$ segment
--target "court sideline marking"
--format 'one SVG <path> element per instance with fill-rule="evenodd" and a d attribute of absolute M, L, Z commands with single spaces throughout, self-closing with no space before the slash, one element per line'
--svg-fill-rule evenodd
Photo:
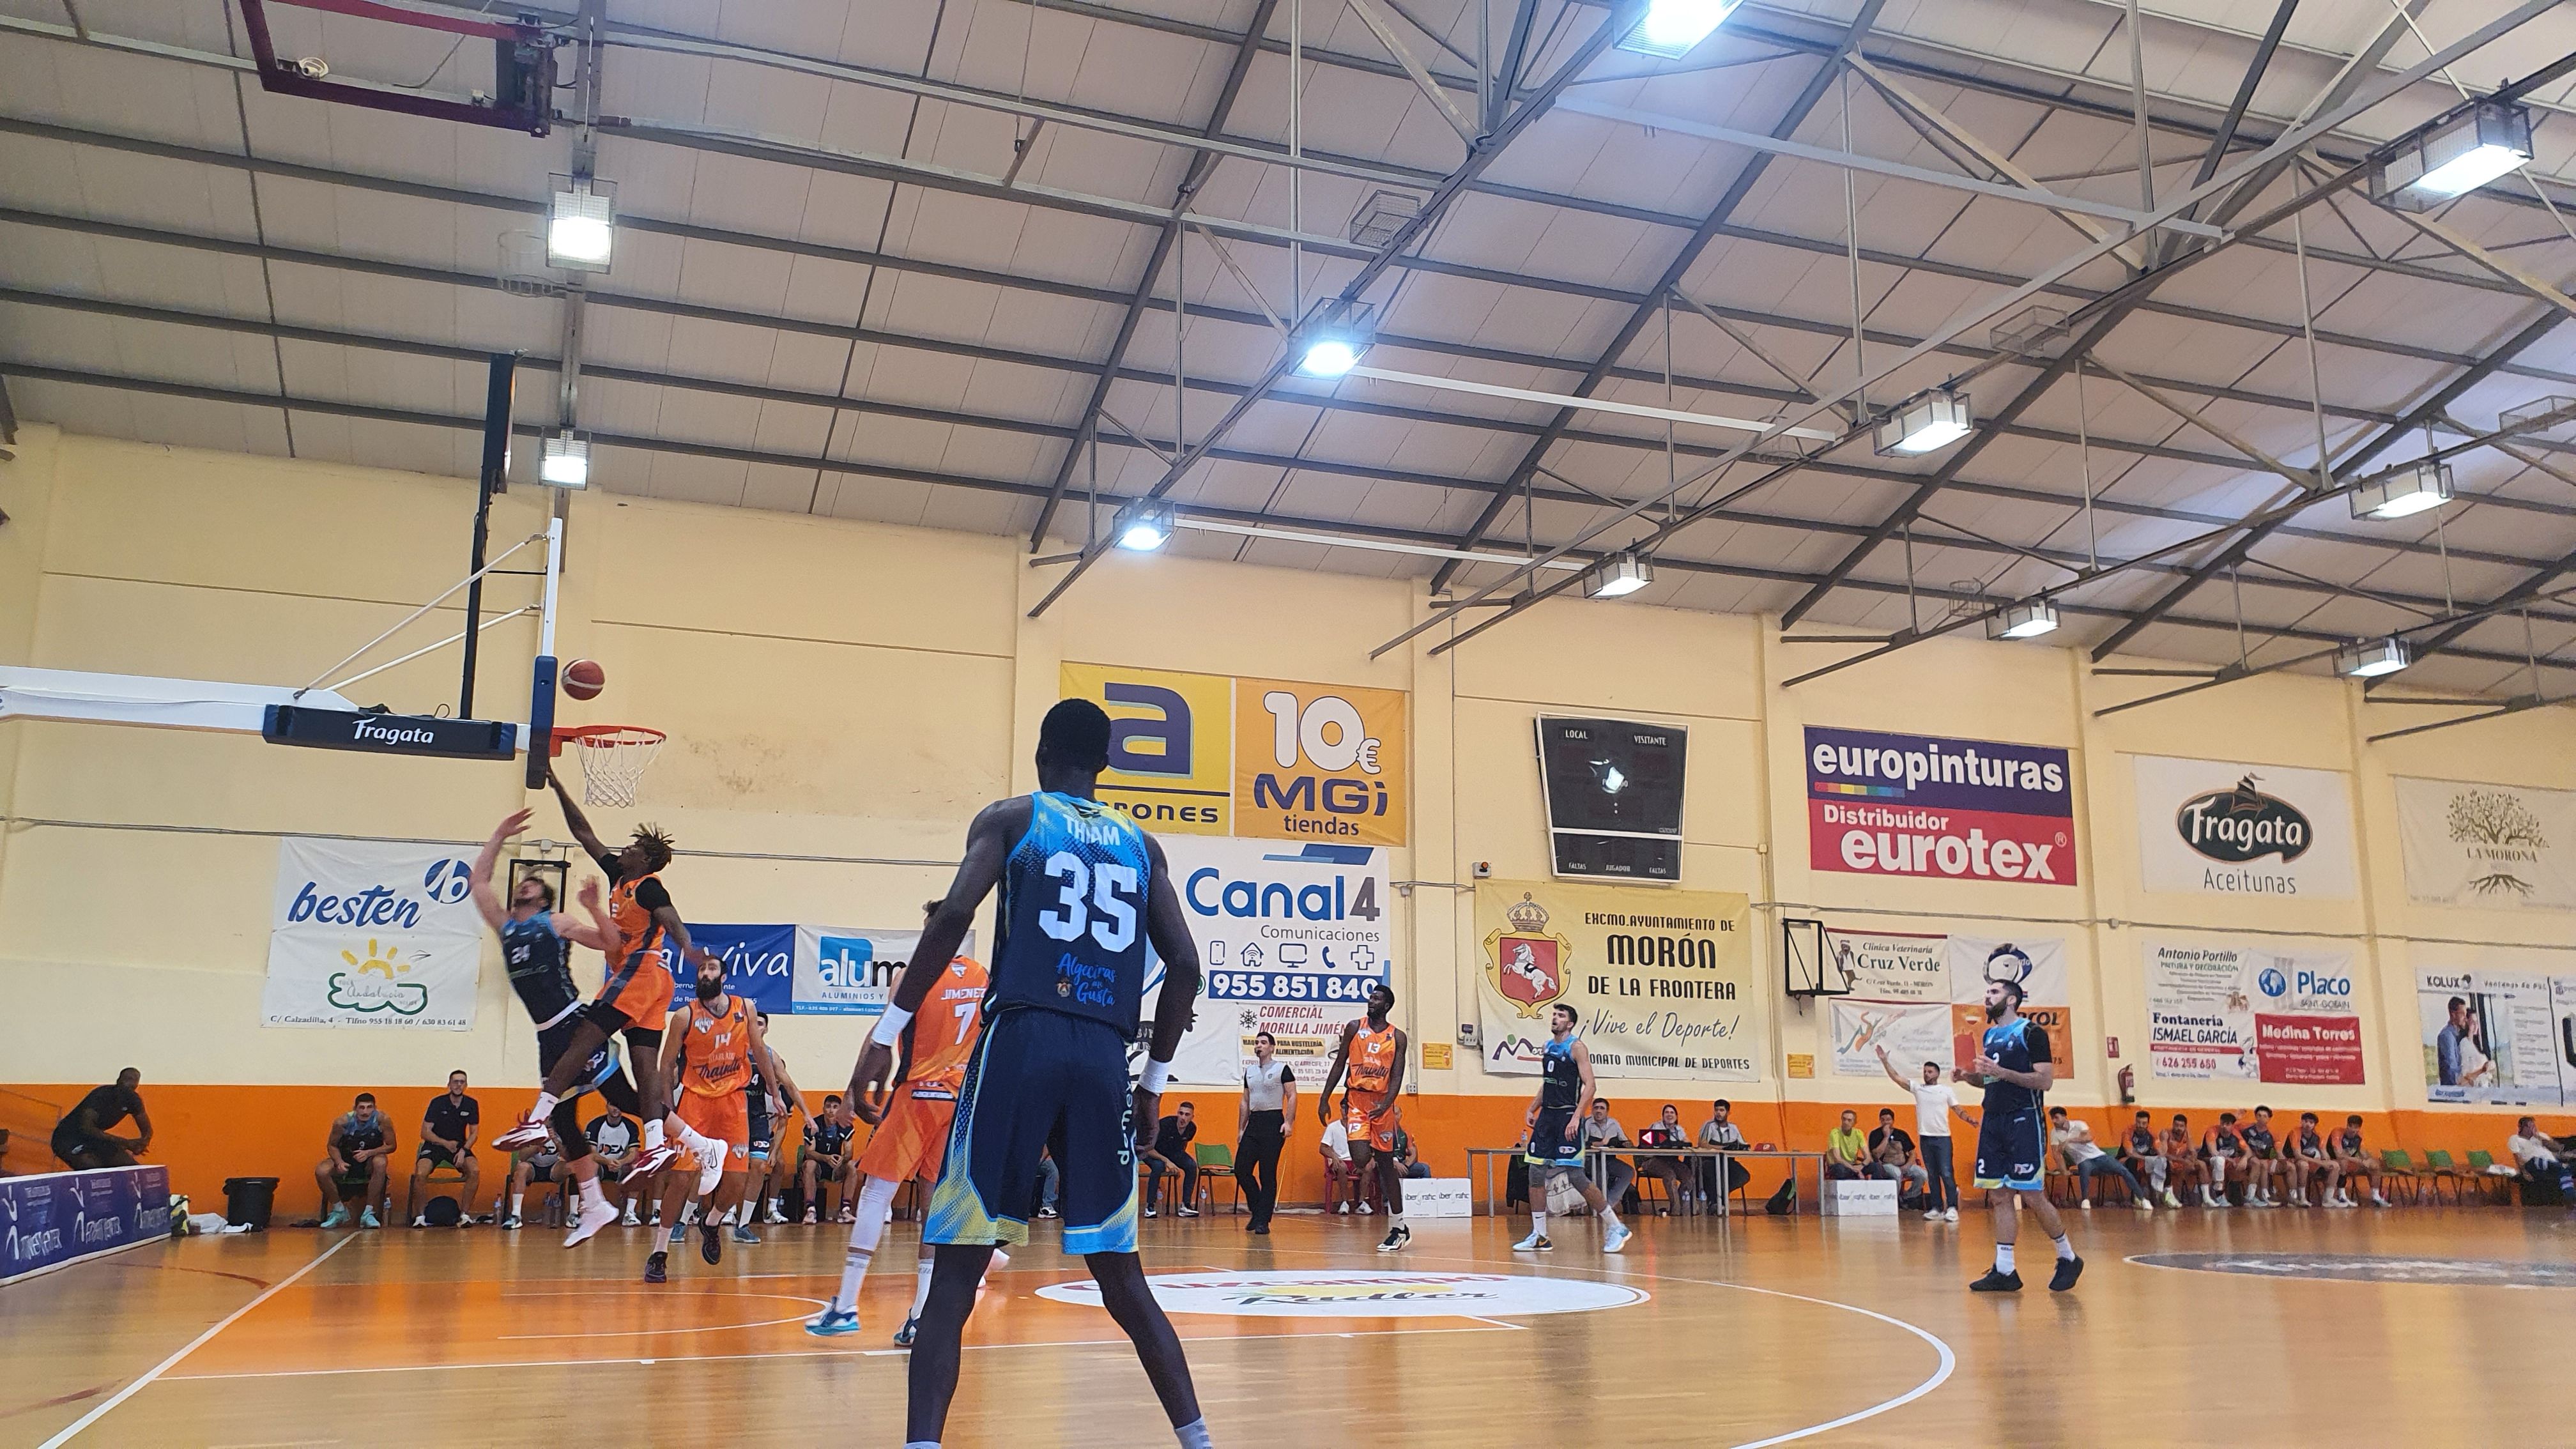
<path fill-rule="evenodd" d="M 284 1279 L 273 1284 L 142 1375 L 41 1444 L 38 1449 L 58 1449 L 137 1392 L 153 1382 L 235 1322 L 289 1286 L 297 1282 L 342 1249 L 359 1240 L 357 1233 L 348 1235 Z"/>

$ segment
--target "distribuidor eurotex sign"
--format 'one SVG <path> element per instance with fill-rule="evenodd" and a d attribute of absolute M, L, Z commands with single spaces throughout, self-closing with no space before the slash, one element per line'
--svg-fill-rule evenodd
<path fill-rule="evenodd" d="M 1811 869 L 1834 872 L 1973 879 L 2070 886 L 2077 883 L 2069 757 L 2064 748 L 1809 726 L 1805 733 Z"/>

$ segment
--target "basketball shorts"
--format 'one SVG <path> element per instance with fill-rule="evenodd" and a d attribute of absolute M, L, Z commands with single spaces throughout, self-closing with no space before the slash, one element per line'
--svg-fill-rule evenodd
<path fill-rule="evenodd" d="M 1344 1121 L 1351 1146 L 1355 1149 L 1364 1145 L 1379 1151 L 1393 1152 L 1395 1134 L 1400 1124 L 1400 1110 L 1394 1107 L 1386 1093 L 1369 1093 L 1353 1090 L 1347 1094 Z M 1383 1116 L 1372 1116 L 1382 1110 Z"/>
<path fill-rule="evenodd" d="M 774 1123 L 764 1098 L 755 1098 L 746 1093 L 745 1100 L 748 1129 L 748 1155 L 752 1160 L 765 1161 L 770 1157 L 774 1144 Z"/>
<path fill-rule="evenodd" d="M 1570 1140 L 1567 1135 L 1575 1120 L 1571 1109 L 1548 1109 L 1541 1112 L 1533 1129 L 1524 1160 L 1531 1167 L 1568 1167 L 1581 1171 L 1583 1164 L 1583 1145 L 1579 1129 Z"/>
<path fill-rule="evenodd" d="M 1987 1111 L 1978 1135 L 1973 1184 L 1977 1189 L 2005 1189 L 2017 1191 L 2037 1191 L 2043 1188 L 2043 1130 L 2040 1116 L 2035 1110 L 2009 1114 Z"/>
<path fill-rule="evenodd" d="M 1041 1008 L 1022 1007 L 997 1012 L 985 1027 L 963 1083 L 923 1239 L 933 1244 L 1022 1244 L 1028 1239 L 1025 1214 L 1037 1197 L 1040 1155 L 1050 1154 L 1061 1172 L 1056 1204 L 1064 1224 L 1063 1251 L 1070 1255 L 1136 1251 L 1137 1179 L 1126 1041 L 1109 1024 Z"/>
<path fill-rule="evenodd" d="M 677 1114 L 690 1129 L 725 1145 L 724 1171 L 746 1171 L 749 1164 L 749 1129 L 746 1096 L 737 1089 L 710 1095 L 684 1089 L 679 1094 Z M 683 1147 L 682 1157 L 694 1163 L 695 1157 Z"/>
<path fill-rule="evenodd" d="M 948 1139 L 954 1127 L 957 1103 L 951 1096 L 915 1097 L 909 1084 L 897 1088 L 881 1121 L 862 1150 L 859 1161 L 862 1175 L 898 1184 L 916 1179 L 935 1181 L 941 1176 Z"/>
<path fill-rule="evenodd" d="M 614 1023 L 596 1014 L 593 1019 L 612 1031 L 630 1026 L 659 1032 L 669 1016 L 676 981 L 657 956 L 637 953 L 604 981 L 596 1003 L 622 1018 Z"/>
<path fill-rule="evenodd" d="M 416 1171 L 428 1171 L 443 1168 L 462 1170 L 458 1157 L 443 1148 L 423 1144 L 418 1150 Z"/>

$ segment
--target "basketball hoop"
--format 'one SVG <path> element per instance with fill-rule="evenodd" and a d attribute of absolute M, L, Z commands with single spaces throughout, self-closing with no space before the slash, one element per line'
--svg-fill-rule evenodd
<path fill-rule="evenodd" d="M 557 728 L 553 731 L 553 755 L 559 759 L 568 743 L 578 747 L 583 777 L 583 801 L 587 805 L 625 807 L 636 804 L 639 783 L 666 738 L 665 732 L 646 727 L 595 725 Z"/>

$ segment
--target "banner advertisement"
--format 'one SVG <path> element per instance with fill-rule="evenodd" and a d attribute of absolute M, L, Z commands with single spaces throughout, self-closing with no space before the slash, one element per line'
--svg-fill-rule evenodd
<path fill-rule="evenodd" d="M 1951 1034 L 1954 1064 L 1964 1070 L 1976 1056 L 1987 1023 L 1982 1002 L 1989 981 L 2015 981 L 2024 989 L 2021 1014 L 2046 1031 L 2053 1061 L 2062 1075 L 2071 1076 L 2076 1058 L 2071 1015 L 2070 978 L 2062 939 L 2047 938 L 2013 941 L 1953 934 L 1946 939 L 1952 989 Z"/>
<path fill-rule="evenodd" d="M 759 933 L 792 932 L 787 1013 L 881 1016 L 891 997 L 894 980 L 909 961 L 920 936 L 920 930 L 877 930 L 800 925 L 787 927 L 691 926 L 694 938 L 701 942 L 738 938 L 762 943 L 756 950 L 774 949 L 777 938 Z M 767 997 L 756 996 L 761 1008 L 777 1015 L 783 1008 L 769 1004 L 777 989 L 767 976 L 764 955 L 762 971 L 749 977 L 756 988 L 767 990 Z M 979 960 L 973 930 L 968 932 L 958 954 Z M 728 984 L 745 974 L 731 956 L 716 952 L 728 962 Z"/>
<path fill-rule="evenodd" d="M 2548 976 L 2542 970 L 2418 968 L 2418 1006 L 2427 1097 L 2432 1102 L 2554 1106 L 2568 1099 L 2576 1082 L 2576 976 Z"/>
<path fill-rule="evenodd" d="M 2410 897 L 2418 903 L 2499 908 L 2576 909 L 2576 791 L 2537 789 L 2396 776 L 2395 784 L 2404 866 Z"/>
<path fill-rule="evenodd" d="M 1808 726 L 1805 732 L 1811 869 L 1836 872 L 1982 879 L 2071 886 L 2077 883 L 2069 757 L 2065 749 Z"/>
<path fill-rule="evenodd" d="M 2136 754 L 2133 758 L 2143 888 L 2153 892 L 2353 899 L 2356 893 L 2356 856 L 2348 777 L 2340 772 Z"/>
<path fill-rule="evenodd" d="M 478 971 L 489 932 L 468 897 L 470 861 L 436 846 L 287 837 L 281 841 L 262 1012 L 265 1026 L 471 1030 L 475 1022 Z"/>
<path fill-rule="evenodd" d="M 1406 842 L 1409 789 L 1408 696 L 1400 691 L 1067 662 L 1060 666 L 1060 694 L 1099 702 L 1112 718 L 1109 768 L 1098 780 L 1099 797 L 1159 834 L 1299 840 L 1359 845 L 1402 845 Z"/>
<path fill-rule="evenodd" d="M 1238 1085 L 1257 1032 L 1272 1032 L 1276 1058 L 1291 1065 L 1309 1093 L 1320 1088 L 1344 1023 L 1365 1015 L 1368 991 L 1389 978 L 1393 932 L 1386 906 L 1392 898 L 1388 850 L 1371 846 L 1183 836 L 1164 841 L 1167 863 L 1204 959 L 1205 978 L 1196 1021 L 1173 1062 L 1173 1081 L 1196 1085 Z M 1149 969 L 1146 1002 L 1148 1016 L 1163 975 L 1159 959 Z"/>
<path fill-rule="evenodd" d="M 1550 1009 L 1560 1001 L 1574 1007 L 1598 1077 L 1756 1081 L 1765 1048 L 1752 966 L 1749 899 L 1743 894 L 1632 888 L 1573 883 L 1481 881 L 1475 889 L 1476 930 L 1484 968 L 1478 997 L 1487 1072 L 1534 1076 L 1549 1032 Z"/>
<path fill-rule="evenodd" d="M 2359 1013 L 2354 1002 L 2352 956 L 2345 951 L 2149 938 L 2144 943 L 2150 1026 L 2150 1074 L 2167 1079 L 2248 1081 L 2306 1085 L 2359 1085 L 2365 1081 Z"/>
<path fill-rule="evenodd" d="M 1952 1057 L 1951 993 L 1947 937 L 1938 935 L 1828 930 L 1826 937 L 1833 960 L 1849 982 L 1850 995 L 1829 999 L 1828 1008 L 1833 1040 L 1833 1070 L 1836 1075 L 1865 1077 L 1882 1075 L 1877 1050 L 1884 1045 L 1897 1070 L 1911 1074 L 1925 1061 L 1948 1063 Z"/>
<path fill-rule="evenodd" d="M 171 1199 L 167 1166 L 149 1165 L 0 1178 L 0 1284 L 143 1243 L 166 1240 L 170 1233 Z"/>
<path fill-rule="evenodd" d="M 689 926 L 693 944 L 725 964 L 728 993 L 751 1001 L 756 1010 L 776 1015 L 794 1014 L 798 1009 L 794 990 L 797 928 L 792 925 L 693 925 Z M 666 944 L 661 954 L 664 966 L 675 975 L 675 1001 L 685 1003 L 694 987 L 694 969 L 678 962 L 676 948 Z"/>

